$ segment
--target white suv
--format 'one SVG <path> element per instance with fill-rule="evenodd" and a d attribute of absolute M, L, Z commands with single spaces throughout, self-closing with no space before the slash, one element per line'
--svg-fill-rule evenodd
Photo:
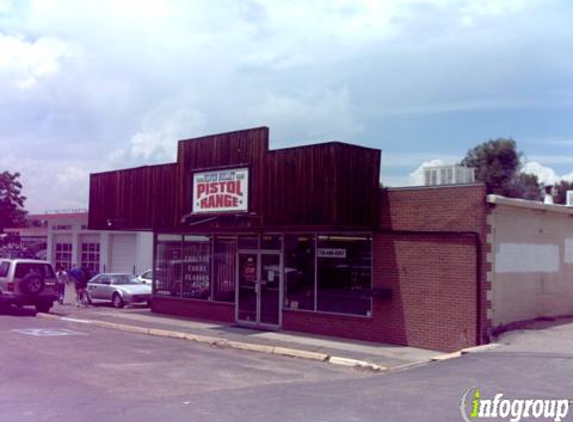
<path fill-rule="evenodd" d="M 40 260 L 20 259 L 4 259 L 0 258 L 0 307 L 15 304 L 20 306 L 27 305 L 35 305 L 37 312 L 48 312 L 58 297 L 56 290 L 56 276 L 52 266 L 49 262 Z"/>

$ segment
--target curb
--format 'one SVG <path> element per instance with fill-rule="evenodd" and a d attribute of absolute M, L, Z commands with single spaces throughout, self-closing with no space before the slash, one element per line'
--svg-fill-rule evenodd
<path fill-rule="evenodd" d="M 366 361 L 346 358 L 333 356 L 329 356 L 328 362 L 335 365 L 348 366 L 356 368 L 361 369 L 371 370 L 377 372 L 383 372 L 389 369 L 386 367 L 371 363 Z"/>
<path fill-rule="evenodd" d="M 466 354 L 480 352 L 490 350 L 498 347 L 502 345 L 503 344 L 497 343 L 488 343 L 490 344 L 481 345 L 467 348 L 460 350 L 461 354 Z"/>
<path fill-rule="evenodd" d="M 457 351 L 455 352 L 446 354 L 435 356 L 430 359 L 433 361 L 443 361 L 461 357 L 462 356 L 462 352 L 461 351 Z"/>
<path fill-rule="evenodd" d="M 477 353 L 493 349 L 502 345 L 499 343 L 491 343 L 489 344 L 481 345 L 462 349 L 455 352 L 445 354 L 436 356 L 431 358 L 431 361 L 443 361 L 458 358 L 464 355 L 473 353 Z"/>
<path fill-rule="evenodd" d="M 303 359 L 319 361 L 326 362 L 329 360 L 330 356 L 326 354 L 322 353 L 306 351 L 303 350 L 286 348 L 277 346 L 273 348 L 273 354 L 284 356 L 299 358 Z"/>
<path fill-rule="evenodd" d="M 160 337 L 187 340 L 218 347 L 269 354 L 287 357 L 316 361 L 328 363 L 334 365 L 350 367 L 356 369 L 369 370 L 375 372 L 383 372 L 388 371 L 387 367 L 366 361 L 336 356 L 331 356 L 324 353 L 274 346 L 228 340 L 219 338 L 154 328 L 149 328 L 104 321 L 79 319 L 68 317 L 38 312 L 37 316 L 45 319 L 54 320 L 61 320 L 69 322 L 88 324 L 98 327 L 112 329 L 139 334 L 143 334 Z"/>

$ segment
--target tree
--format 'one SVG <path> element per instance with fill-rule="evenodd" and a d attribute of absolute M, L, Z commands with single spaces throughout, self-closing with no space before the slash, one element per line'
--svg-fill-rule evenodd
<path fill-rule="evenodd" d="M 21 192 L 22 186 L 18 179 L 21 176 L 19 172 L 12 173 L 5 171 L 0 174 L 0 231 L 7 227 L 15 227 L 23 224 L 26 212 L 23 208 L 26 197 L 22 196 Z"/>
<path fill-rule="evenodd" d="M 562 180 L 560 183 L 556 183 L 553 190 L 554 196 L 554 204 L 561 204 L 566 205 L 566 194 L 567 190 L 573 190 L 573 181 L 570 182 Z"/>
<path fill-rule="evenodd" d="M 506 194 L 509 197 L 538 201 L 543 200 L 542 195 L 541 186 L 536 175 L 532 174 L 520 173 L 515 176 L 513 180 L 509 185 Z"/>
<path fill-rule="evenodd" d="M 490 140 L 475 147 L 467 153 L 461 164 L 468 167 L 472 167 L 476 169 L 476 179 L 485 183 L 487 187 L 488 193 L 501 195 L 509 197 L 538 200 L 540 197 L 540 185 L 535 175 L 521 173 L 521 159 L 523 154 L 517 151 L 516 142 L 510 138 L 499 138 L 494 140 Z"/>

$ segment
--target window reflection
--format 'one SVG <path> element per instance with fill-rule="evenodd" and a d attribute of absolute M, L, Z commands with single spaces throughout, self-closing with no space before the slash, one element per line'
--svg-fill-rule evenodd
<path fill-rule="evenodd" d="M 315 276 L 314 265 L 315 256 L 314 251 L 315 240 L 312 234 L 298 235 L 285 235 L 284 283 L 285 289 L 285 308 L 298 309 L 313 310 L 315 301 L 315 291 L 314 280 Z"/>

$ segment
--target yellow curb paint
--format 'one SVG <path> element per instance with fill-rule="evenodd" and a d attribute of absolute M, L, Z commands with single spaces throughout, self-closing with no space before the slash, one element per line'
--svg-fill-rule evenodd
<path fill-rule="evenodd" d="M 329 363 L 337 365 L 353 367 L 367 365 L 368 363 L 364 361 L 348 358 L 334 356 L 330 356 L 328 360 Z"/>
<path fill-rule="evenodd" d="M 217 341 L 221 340 L 220 339 L 212 337 L 199 335 L 191 334 L 185 334 L 185 339 L 187 340 L 194 341 L 211 345 L 214 345 Z"/>
<path fill-rule="evenodd" d="M 186 334 L 180 332 L 160 329 L 150 328 L 148 334 L 152 335 L 169 338 L 182 339 L 186 339 Z"/>
<path fill-rule="evenodd" d="M 434 361 L 443 361 L 447 360 L 461 357 L 462 354 L 461 351 L 457 351 L 452 353 L 435 356 L 431 358 Z"/>
<path fill-rule="evenodd" d="M 226 346 L 229 347 L 242 350 L 258 352 L 262 353 L 273 354 L 273 347 L 271 346 L 240 342 L 232 341 L 227 341 Z"/>
<path fill-rule="evenodd" d="M 322 361 L 326 361 L 329 357 L 327 354 L 315 352 L 306 351 L 302 350 L 279 347 L 274 347 L 272 353 L 278 355 L 305 359 L 310 360 Z"/>
<path fill-rule="evenodd" d="M 60 316 L 50 314 L 46 313 L 37 312 L 36 316 L 39 317 L 46 319 L 48 319 L 57 320 L 61 318 Z"/>
<path fill-rule="evenodd" d="M 488 344 L 477 346 L 466 348 L 459 351 L 463 354 L 465 354 L 479 352 L 490 350 L 498 347 L 502 345 L 498 343 L 491 343 L 489 344 Z"/>

